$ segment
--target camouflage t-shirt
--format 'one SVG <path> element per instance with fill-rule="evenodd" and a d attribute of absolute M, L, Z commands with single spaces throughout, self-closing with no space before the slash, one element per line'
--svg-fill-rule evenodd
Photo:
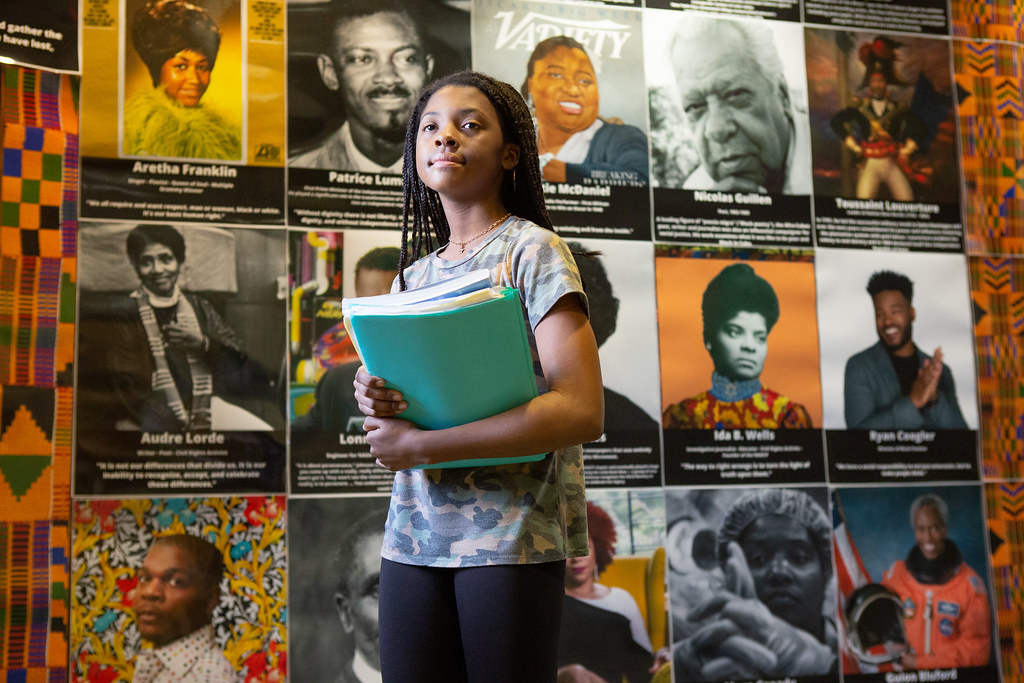
<path fill-rule="evenodd" d="M 578 446 L 556 451 L 538 462 L 468 468 L 412 469 L 398 472 L 394 481 L 382 552 L 384 558 L 401 563 L 438 567 L 462 567 L 495 564 L 523 564 L 556 561 L 588 553 L 582 449 Z M 576 293 L 586 311 L 587 305 L 573 257 L 561 237 L 526 220 L 512 217 L 485 239 L 475 252 L 458 261 L 442 261 L 435 252 L 417 261 L 404 272 L 409 288 L 454 277 L 480 268 L 490 270 L 492 284 L 516 287 L 521 294 L 539 393 L 547 390 L 539 361 L 533 328 L 563 295 Z"/>

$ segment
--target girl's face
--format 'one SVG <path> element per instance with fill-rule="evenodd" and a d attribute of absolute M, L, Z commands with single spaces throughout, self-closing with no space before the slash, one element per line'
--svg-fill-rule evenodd
<path fill-rule="evenodd" d="M 748 311 L 740 311 L 715 331 L 709 342 L 709 350 L 716 371 L 733 381 L 755 379 L 761 374 L 767 351 L 767 339 L 768 333 L 765 319 L 762 314 Z"/>
<path fill-rule="evenodd" d="M 185 49 L 178 52 L 161 66 L 160 82 L 169 96 L 178 101 L 183 107 L 196 107 L 209 85 L 211 76 L 212 67 L 206 57 L 202 54 L 189 49 Z"/>
<path fill-rule="evenodd" d="M 426 186 L 438 192 L 443 199 L 472 203 L 483 201 L 499 193 L 504 172 L 515 167 L 519 157 L 519 145 L 505 142 L 496 110 L 485 95 L 476 88 L 467 86 L 447 86 L 434 93 L 428 100 L 420 117 L 416 143 L 416 157 L 417 173 Z"/>

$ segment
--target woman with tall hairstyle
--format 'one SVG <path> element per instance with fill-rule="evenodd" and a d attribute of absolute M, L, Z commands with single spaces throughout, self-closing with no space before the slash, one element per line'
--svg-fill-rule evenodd
<path fill-rule="evenodd" d="M 663 427 L 668 428 L 812 428 L 812 419 L 804 406 L 777 392 L 763 386 L 760 379 L 768 349 L 768 336 L 779 317 L 779 302 L 772 286 L 746 263 L 737 263 L 726 267 L 710 281 L 703 295 L 702 308 L 704 342 L 714 364 L 711 389 L 669 406 L 663 413 Z"/>
<path fill-rule="evenodd" d="M 205 9 L 185 0 L 149 0 L 133 17 L 130 29 L 132 45 L 149 72 L 154 88 L 138 91 L 126 102 L 124 118 L 124 150 L 125 154 L 211 159 L 236 160 L 241 159 L 241 140 L 240 127 L 201 101 L 210 84 L 221 41 L 220 29 Z"/>

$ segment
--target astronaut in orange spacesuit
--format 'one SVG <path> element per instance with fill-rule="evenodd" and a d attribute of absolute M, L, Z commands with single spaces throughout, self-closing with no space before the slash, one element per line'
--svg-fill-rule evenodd
<path fill-rule="evenodd" d="M 964 560 L 955 543 L 947 538 L 948 510 L 946 503 L 938 496 L 930 493 L 919 496 L 911 505 L 910 514 L 916 542 L 906 559 L 896 561 L 885 574 L 882 584 L 897 593 L 902 601 L 907 641 L 910 648 L 900 661 L 904 669 L 927 669 L 987 665 L 991 651 L 991 626 L 990 607 L 983 580 Z"/>

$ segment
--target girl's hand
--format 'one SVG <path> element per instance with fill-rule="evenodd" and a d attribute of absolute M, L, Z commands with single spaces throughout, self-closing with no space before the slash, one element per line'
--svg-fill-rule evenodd
<path fill-rule="evenodd" d="M 385 380 L 371 375 L 367 373 L 364 366 L 360 366 L 353 381 L 354 393 L 361 412 L 370 417 L 392 417 L 397 415 L 408 407 L 400 392 L 385 388 Z"/>
<path fill-rule="evenodd" d="M 367 417 L 363 425 L 371 455 L 376 458 L 377 465 L 393 472 L 411 468 L 418 465 L 426 464 L 416 448 L 420 431 L 413 423 L 405 420 L 389 418 Z"/>

